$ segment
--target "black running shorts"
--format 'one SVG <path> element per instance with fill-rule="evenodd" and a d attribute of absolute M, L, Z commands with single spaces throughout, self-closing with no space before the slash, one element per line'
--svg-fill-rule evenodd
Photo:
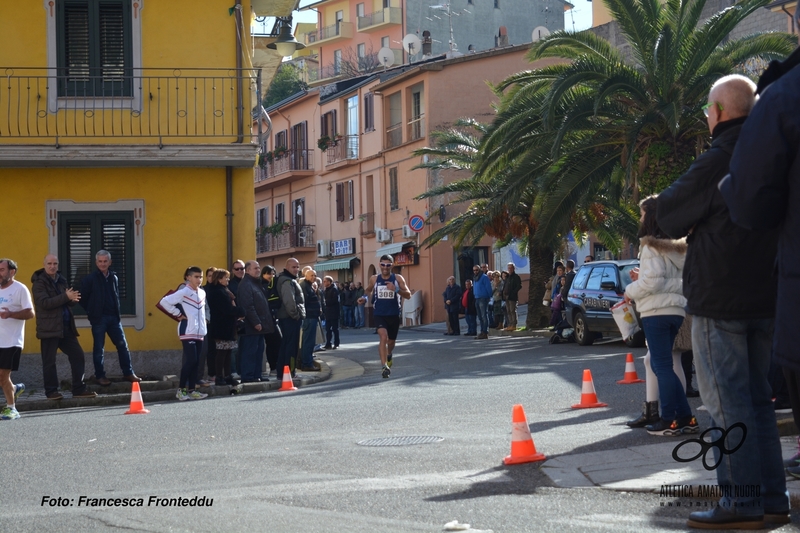
<path fill-rule="evenodd" d="M 377 329 L 383 328 L 387 330 L 387 335 L 390 340 L 396 340 L 400 325 L 400 316 L 374 316 Z"/>
<path fill-rule="evenodd" d="M 16 371 L 19 369 L 19 365 L 21 353 L 21 347 L 12 347 L 8 348 L 0 348 L 0 369 Z"/>

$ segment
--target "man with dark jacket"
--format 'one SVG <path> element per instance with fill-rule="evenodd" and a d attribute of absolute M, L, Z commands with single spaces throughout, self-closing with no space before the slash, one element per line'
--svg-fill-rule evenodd
<path fill-rule="evenodd" d="M 324 305 L 326 336 L 326 343 L 324 347 L 327 349 L 338 349 L 340 343 L 339 330 L 339 320 L 340 316 L 339 301 L 339 292 L 330 276 L 325 276 L 323 282 L 325 307 Z"/>
<path fill-rule="evenodd" d="M 515 265 L 512 263 L 507 263 L 507 270 L 509 274 L 504 286 L 503 293 L 504 299 L 506 303 L 507 318 L 509 326 L 504 329 L 507 331 L 515 331 L 517 327 L 517 311 L 518 293 L 521 289 L 522 285 L 520 276 L 515 273 Z"/>
<path fill-rule="evenodd" d="M 771 341 L 775 313 L 776 279 L 764 273 L 764 265 L 773 262 L 776 255 L 777 240 L 774 234 L 749 231 L 735 225 L 717 185 L 728 171 L 732 153 L 754 102 L 755 85 L 747 78 L 738 75 L 723 77 L 713 85 L 705 109 L 712 138 L 711 148 L 699 156 L 684 175 L 657 197 L 657 223 L 672 238 L 688 237 L 688 248 L 683 277 L 683 292 L 687 299 L 686 311 L 692 315 L 692 342 L 700 394 L 715 426 L 726 432 L 738 424 L 746 429 L 732 430 L 742 440 L 741 449 L 722 458 L 716 471 L 719 485 L 731 488 L 731 494 L 723 497 L 712 510 L 691 513 L 688 526 L 703 528 L 761 528 L 765 519 L 788 522 L 789 505 L 781 456 L 781 448 L 767 375 L 770 362 Z M 739 496 L 733 487 L 761 487 L 760 496 Z M 727 441 L 729 449 L 737 446 L 730 437 Z"/>
<path fill-rule="evenodd" d="M 443 293 L 443 297 L 450 327 L 450 332 L 444 334 L 448 335 L 461 336 L 460 330 L 459 315 L 461 308 L 462 291 L 460 286 L 456 282 L 454 276 L 450 276 L 447 281 L 448 285 Z"/>
<path fill-rule="evenodd" d="M 236 297 L 238 293 L 238 288 L 244 277 L 245 273 L 245 263 L 241 260 L 237 260 L 232 264 L 231 271 L 231 279 L 228 288 Z"/>
<path fill-rule="evenodd" d="M 303 295 L 306 315 L 302 325 L 301 357 L 300 370 L 306 372 L 316 372 L 320 370 L 320 365 L 313 360 L 313 353 L 316 342 L 316 336 L 320 326 L 319 322 L 322 312 L 322 303 L 314 286 L 317 279 L 316 272 L 310 268 L 304 272 L 304 279 L 299 282 Z"/>
<path fill-rule="evenodd" d="M 561 290 L 562 302 L 566 301 L 568 294 L 573 282 L 576 275 L 575 269 L 575 264 L 573 260 L 567 260 L 565 265 L 566 271 L 564 284 Z"/>
<path fill-rule="evenodd" d="M 344 323 L 347 328 L 355 328 L 355 307 L 357 304 L 357 299 L 355 287 L 353 283 L 345 283 L 342 298 L 344 317 Z"/>
<path fill-rule="evenodd" d="M 125 379 L 130 382 L 138 382 L 142 381 L 134 373 L 131 362 L 131 358 L 122 326 L 119 301 L 118 279 L 115 273 L 109 269 L 112 263 L 110 252 L 100 249 L 96 254 L 96 262 L 97 270 L 83 279 L 81 283 L 81 306 L 85 309 L 92 328 L 93 342 L 93 361 L 95 369 L 95 377 L 100 385 L 107 386 L 112 382 L 106 378 L 104 367 L 104 347 L 106 333 L 118 350 L 119 364 Z"/>
<path fill-rule="evenodd" d="M 41 343 L 41 352 L 44 383 L 46 398 L 59 401 L 64 396 L 58 391 L 59 385 L 56 364 L 56 355 L 59 348 L 68 358 L 72 373 L 72 396 L 78 398 L 95 398 L 96 393 L 87 391 L 84 381 L 85 354 L 77 339 L 78 333 L 71 308 L 80 300 L 80 293 L 69 286 L 58 270 L 59 261 L 55 255 L 50 254 L 44 258 L 44 268 L 37 270 L 32 276 L 32 293 L 36 315 L 36 334 Z"/>
<path fill-rule="evenodd" d="M 261 268 L 261 277 L 262 289 L 267 299 L 270 310 L 273 319 L 277 324 L 277 315 L 281 305 L 280 297 L 277 290 L 276 269 L 271 265 L 267 265 Z M 267 362 L 270 368 L 270 374 L 277 374 L 278 357 L 282 340 L 282 335 L 279 327 L 276 327 L 274 332 L 265 336 Z"/>
<path fill-rule="evenodd" d="M 265 335 L 275 332 L 275 326 L 266 297 L 261 287 L 260 274 L 260 267 L 257 261 L 252 260 L 245 263 L 245 274 L 239 285 L 236 303 L 245 311 L 245 332 L 240 336 L 239 347 L 239 353 L 241 360 L 242 383 L 262 381 L 261 376 L 264 365 Z"/>
<path fill-rule="evenodd" d="M 286 261 L 285 270 L 278 276 L 277 285 L 282 304 L 278 314 L 278 319 L 283 338 L 279 355 L 277 374 L 279 382 L 283 379 L 284 368 L 288 366 L 294 378 L 296 358 L 299 350 L 301 329 L 305 316 L 305 305 L 303 293 L 297 281 L 300 268 L 298 260 L 293 257 Z"/>

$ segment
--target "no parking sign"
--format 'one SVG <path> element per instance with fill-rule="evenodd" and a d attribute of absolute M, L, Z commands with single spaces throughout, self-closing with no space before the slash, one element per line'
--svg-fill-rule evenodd
<path fill-rule="evenodd" d="M 418 215 L 413 215 L 415 216 L 410 217 L 408 224 L 411 229 L 417 233 L 421 232 L 424 226 L 424 218 Z"/>

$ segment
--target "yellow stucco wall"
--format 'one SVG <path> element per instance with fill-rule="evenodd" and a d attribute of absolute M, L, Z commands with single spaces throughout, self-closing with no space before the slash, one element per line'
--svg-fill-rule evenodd
<path fill-rule="evenodd" d="M 157 310 L 155 305 L 167 290 L 175 288 L 182 280 L 183 271 L 190 265 L 197 265 L 204 269 L 213 266 L 226 267 L 225 169 L 206 169 L 124 168 L 120 169 L 0 169 L 0 183 L 4 183 L 4 198 L 13 198 L 14 209 L 8 215 L 13 222 L 0 236 L 0 256 L 9 257 L 17 261 L 19 268 L 16 279 L 30 287 L 30 275 L 42 266 L 44 256 L 49 252 L 46 201 L 65 199 L 77 202 L 112 202 L 131 199 L 143 199 L 145 215 L 143 231 L 144 298 L 144 329 L 125 328 L 130 347 L 133 351 L 172 349 L 180 348 L 176 333 L 176 324 Z M 233 256 L 251 260 L 255 255 L 253 232 L 254 223 L 252 173 L 251 169 L 236 169 L 234 173 L 233 213 L 234 229 Z M 39 352 L 39 343 L 35 337 L 35 323 L 31 320 L 26 328 L 25 352 Z M 84 349 L 92 350 L 90 330 L 82 330 L 80 339 Z M 115 350 L 109 341 L 106 349 Z"/>

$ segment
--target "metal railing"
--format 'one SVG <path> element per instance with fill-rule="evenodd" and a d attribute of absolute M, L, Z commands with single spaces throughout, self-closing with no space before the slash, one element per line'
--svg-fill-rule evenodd
<path fill-rule="evenodd" d="M 397 24 L 401 23 L 402 14 L 400 8 L 390 8 L 382 8 L 381 10 L 358 17 L 358 29 L 361 30 L 373 26 L 387 22 Z"/>
<path fill-rule="evenodd" d="M 359 148 L 358 143 L 359 139 L 357 135 L 346 135 L 326 150 L 327 156 L 327 164 L 330 165 L 345 160 L 358 159 Z"/>
<path fill-rule="evenodd" d="M 134 69 L 131 74 L 112 78 L 105 76 L 91 76 L 81 71 L 55 75 L 57 69 L 8 67 L 0 71 L 0 138 L 56 138 L 79 138 L 83 139 L 116 138 L 157 139 L 159 143 L 168 139 L 204 139 L 215 142 L 230 142 L 230 138 L 250 134 L 252 122 L 250 110 L 251 102 L 256 102 L 259 77 L 250 70 L 222 69 Z M 240 84 L 243 95 L 239 99 Z"/>
<path fill-rule="evenodd" d="M 327 26 L 305 34 L 305 44 L 310 44 L 339 36 L 350 38 L 353 34 L 353 23 L 340 21 L 333 25 Z"/>
<path fill-rule="evenodd" d="M 273 235 L 269 233 L 257 234 L 256 238 L 257 250 L 258 254 L 293 248 L 313 248 L 317 245 L 314 240 L 315 225 L 287 225 L 283 232 Z"/>
<path fill-rule="evenodd" d="M 401 122 L 390 126 L 386 131 L 386 148 L 390 148 L 398 146 L 402 143 L 402 130 L 403 126 Z"/>
<path fill-rule="evenodd" d="M 359 215 L 360 227 L 360 235 L 371 235 L 375 233 L 375 212 L 370 212 Z"/>
<path fill-rule="evenodd" d="M 424 123 L 424 114 L 420 115 L 412 118 L 408 123 L 409 127 L 409 139 L 411 141 L 420 139 L 425 136 Z"/>
<path fill-rule="evenodd" d="M 314 170 L 314 165 L 313 161 L 314 153 L 314 149 L 297 150 L 293 149 L 289 149 L 284 156 L 265 162 L 263 166 L 258 167 L 255 176 L 256 183 L 272 178 L 284 173 L 295 171 L 303 171 Z"/>

